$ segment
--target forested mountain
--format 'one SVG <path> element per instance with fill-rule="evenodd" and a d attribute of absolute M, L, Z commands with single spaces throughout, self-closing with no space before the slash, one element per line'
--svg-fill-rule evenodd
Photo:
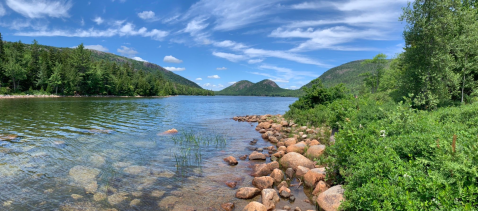
<path fill-rule="evenodd" d="M 45 94 L 50 93 L 68 95 L 78 94 L 83 95 L 116 95 L 137 96 L 194 95 L 214 95 L 214 91 L 204 90 L 195 83 L 154 64 L 134 60 L 108 53 L 85 49 L 82 44 L 75 48 L 58 48 L 40 45 L 35 41 L 30 45 L 19 42 L 2 42 L 0 33 L 0 94 L 27 93 L 31 94 L 38 93 Z"/>
<path fill-rule="evenodd" d="M 273 96 L 292 97 L 299 96 L 301 92 L 300 90 L 289 90 L 281 88 L 277 85 L 274 81 L 266 79 L 254 84 L 254 83 L 245 80 L 237 82 L 229 87 L 226 88 L 216 93 L 216 95 L 222 95 L 243 96 Z"/>
<path fill-rule="evenodd" d="M 353 61 L 330 69 L 324 73 L 319 77 L 325 87 L 332 87 L 338 84 L 342 83 L 353 93 L 358 93 L 360 88 L 363 84 L 366 77 L 367 72 L 371 72 L 375 71 L 377 67 L 373 64 L 362 64 L 363 60 L 356 60 L 358 61 Z M 314 82 L 312 81 L 302 87 L 311 88 Z"/>

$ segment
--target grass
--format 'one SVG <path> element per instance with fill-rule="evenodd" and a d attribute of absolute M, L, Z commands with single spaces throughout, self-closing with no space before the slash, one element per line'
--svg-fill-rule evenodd
<path fill-rule="evenodd" d="M 184 176 L 187 169 L 191 167 L 200 167 L 203 159 L 203 152 L 210 147 L 221 148 L 225 147 L 227 143 L 227 140 L 224 136 L 217 133 L 212 133 L 215 135 L 207 135 L 199 133 L 195 133 L 191 131 L 186 131 L 172 137 L 171 139 L 178 147 L 170 150 L 171 155 L 174 159 L 176 167 L 177 172 Z"/>

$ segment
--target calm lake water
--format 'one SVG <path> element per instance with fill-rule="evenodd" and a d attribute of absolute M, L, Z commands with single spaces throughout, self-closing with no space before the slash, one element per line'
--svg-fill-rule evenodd
<path fill-rule="evenodd" d="M 255 124 L 234 122 L 231 118 L 235 116 L 254 114 L 284 114 L 296 98 L 248 97 L 230 97 L 220 96 L 210 97 L 180 96 L 167 98 L 58 98 L 36 99 L 0 99 L 0 135 L 5 140 L 0 140 L 0 210 L 101 210 L 111 208 L 119 210 L 186 210 L 189 206 L 201 211 L 211 207 L 220 210 L 221 203 L 234 202 L 241 210 L 249 201 L 234 198 L 235 190 L 224 185 L 225 181 L 238 181 L 238 187 L 251 186 L 250 167 L 255 162 L 243 161 L 236 167 L 227 166 L 221 159 L 230 155 L 237 157 L 252 152 L 247 149 L 252 138 L 260 138 L 257 147 L 270 147 L 270 143 L 263 141 L 255 130 Z M 164 135 L 160 133 L 173 128 L 178 129 L 179 135 Z M 304 209 L 312 207 L 299 201 L 295 202 Z M 306 195 L 294 189 L 298 197 Z M 261 200 L 259 196 L 252 200 Z"/>

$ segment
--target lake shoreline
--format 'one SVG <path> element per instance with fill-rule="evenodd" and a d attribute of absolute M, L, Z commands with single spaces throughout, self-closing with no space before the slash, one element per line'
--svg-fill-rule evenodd
<path fill-rule="evenodd" d="M 247 192 L 257 187 L 261 192 L 256 194 L 261 195 L 262 203 L 254 202 L 249 203 L 244 209 L 263 206 L 267 209 L 301 210 L 301 206 L 294 209 L 294 201 L 304 202 L 324 208 L 340 206 L 342 195 L 335 193 L 327 193 L 328 189 L 335 190 L 340 189 L 339 192 L 343 190 L 341 186 L 333 186 L 332 182 L 326 180 L 326 173 L 325 166 L 317 165 L 316 160 L 320 158 L 324 152 L 326 147 L 335 142 L 331 129 L 327 127 L 316 127 L 299 126 L 292 121 L 288 121 L 280 115 L 267 115 L 236 116 L 232 119 L 239 122 L 258 123 L 256 130 L 262 134 L 262 138 L 273 146 L 255 151 L 247 157 L 247 155 L 241 156 L 239 160 L 265 160 L 264 164 L 257 164 L 252 167 L 252 172 L 253 182 L 249 189 L 239 189 L 236 193 L 237 198 L 242 197 L 243 192 Z M 292 187 L 298 188 L 306 194 L 307 198 L 294 196 L 291 192 Z M 331 197 L 337 197 L 333 200 L 326 200 Z M 269 179 L 272 183 L 265 185 Z M 271 159 L 267 163 L 267 157 Z M 250 145 L 255 145 L 252 141 Z M 262 153 L 263 149 L 266 153 Z"/>
<path fill-rule="evenodd" d="M 15 99 L 36 98 L 160 98 L 173 97 L 178 95 L 158 96 L 126 96 L 106 95 L 79 95 L 75 96 L 63 95 L 0 95 L 0 99 Z"/>

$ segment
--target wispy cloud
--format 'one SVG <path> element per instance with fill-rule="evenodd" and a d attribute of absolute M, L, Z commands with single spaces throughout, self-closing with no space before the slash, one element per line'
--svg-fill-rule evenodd
<path fill-rule="evenodd" d="M 14 11 L 26 17 L 31 18 L 37 18 L 50 17 L 57 18 L 68 17 L 70 16 L 68 12 L 73 5 L 70 0 L 59 0 L 55 1 L 49 0 L 6 0 L 6 4 Z"/>
<path fill-rule="evenodd" d="M 0 17 L 5 15 L 6 13 L 6 11 L 3 5 L 3 4 L 0 3 Z"/>
<path fill-rule="evenodd" d="M 161 40 L 165 37 L 168 36 L 169 32 L 155 29 L 148 31 L 148 28 L 143 27 L 137 30 L 134 24 L 130 23 L 122 24 L 120 20 L 117 25 L 107 29 L 103 30 L 98 30 L 93 28 L 87 29 L 89 30 L 78 29 L 74 31 L 62 30 L 50 30 L 44 29 L 39 31 L 23 32 L 18 32 L 14 34 L 17 36 L 40 37 L 98 37 L 129 36 L 136 36 L 149 37 L 155 40 Z"/>
<path fill-rule="evenodd" d="M 156 18 L 155 15 L 156 14 L 152 11 L 144 11 L 140 13 L 138 13 L 138 17 L 145 20 L 151 20 Z"/>
<path fill-rule="evenodd" d="M 170 63 L 174 63 L 178 64 L 183 62 L 182 60 L 178 59 L 171 55 L 167 56 L 165 56 L 163 60 L 165 62 Z"/>
<path fill-rule="evenodd" d="M 304 77 L 315 78 L 319 76 L 315 73 L 307 71 L 295 71 L 289 68 L 277 67 L 278 66 L 268 65 L 262 65 L 258 67 L 260 68 L 258 69 L 268 70 L 274 70 L 275 74 L 260 72 L 251 72 L 252 74 L 259 75 L 267 77 L 271 80 L 281 83 L 289 83 L 290 80 L 295 80 L 300 79 Z"/>
<path fill-rule="evenodd" d="M 133 57 L 137 54 L 139 53 L 135 50 L 131 48 L 125 46 L 121 46 L 121 48 L 118 48 L 117 51 L 118 52 L 122 55 L 129 57 Z"/>
<path fill-rule="evenodd" d="M 231 85 L 237 83 L 236 81 L 235 81 L 233 82 L 229 82 L 227 83 Z"/>
<path fill-rule="evenodd" d="M 227 70 L 227 68 L 226 67 L 222 67 L 220 68 L 216 68 L 216 70 Z"/>
<path fill-rule="evenodd" d="M 250 64 L 253 64 L 260 63 L 264 61 L 263 59 L 250 59 L 252 60 L 248 60 L 249 65 Z"/>
<path fill-rule="evenodd" d="M 201 81 L 203 79 L 201 78 L 196 78 L 196 81 Z"/>
<path fill-rule="evenodd" d="M 241 61 L 246 59 L 247 57 L 243 56 L 245 55 L 240 55 L 228 53 L 220 52 L 213 52 L 212 54 L 217 57 L 223 58 L 228 60 L 232 62 L 236 62 Z"/>
<path fill-rule="evenodd" d="M 93 20 L 97 25 L 101 25 L 104 21 L 101 17 L 97 17 L 94 19 Z"/>
<path fill-rule="evenodd" d="M 264 19 L 269 15 L 278 12 L 275 5 L 283 0 L 270 0 L 266 1 L 248 0 L 235 1 L 225 0 L 201 0 L 189 8 L 188 12 L 183 17 L 183 19 L 187 19 L 194 17 L 206 15 L 209 16 L 215 20 L 213 30 L 228 31 L 242 28 L 250 24 L 255 23 Z"/>
<path fill-rule="evenodd" d="M 208 78 L 214 79 L 218 79 L 221 78 L 217 75 L 211 75 L 213 76 L 208 76 Z"/>
<path fill-rule="evenodd" d="M 165 67 L 163 68 L 169 71 L 183 71 L 187 69 L 185 68 L 171 67 Z"/>
<path fill-rule="evenodd" d="M 149 62 L 139 57 L 134 57 L 131 59 L 137 60 L 135 61 L 147 62 Z"/>
<path fill-rule="evenodd" d="M 105 47 L 101 45 L 84 45 L 84 48 L 89 49 L 100 51 L 104 52 L 108 52 L 108 49 Z"/>
<path fill-rule="evenodd" d="M 343 45 L 359 39 L 375 40 L 384 39 L 383 32 L 376 29 L 359 30 L 343 26 L 338 26 L 320 30 L 315 30 L 309 27 L 307 30 L 299 29 L 290 30 L 281 28 L 276 29 L 269 35 L 270 37 L 289 38 L 298 38 L 309 39 L 298 46 L 290 51 L 304 51 L 322 49 L 342 50 L 353 51 L 359 51 L 372 50 L 369 48 L 352 47 L 342 46 Z"/>

